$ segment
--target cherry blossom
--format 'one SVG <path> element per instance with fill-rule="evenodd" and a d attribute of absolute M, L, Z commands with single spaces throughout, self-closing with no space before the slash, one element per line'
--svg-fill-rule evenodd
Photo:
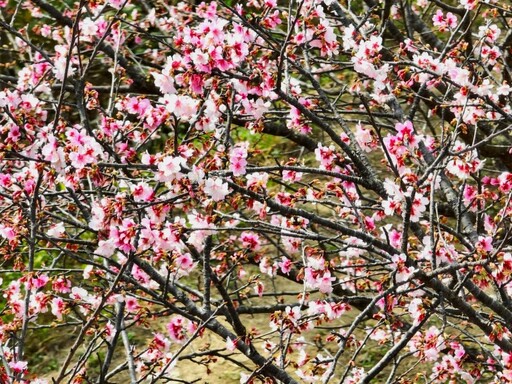
<path fill-rule="evenodd" d="M 457 25 L 458 22 L 456 17 L 453 13 L 449 12 L 446 13 L 446 15 L 441 11 L 443 10 L 438 9 L 432 19 L 433 21 L 433 25 L 438 27 L 441 31 L 447 28 L 454 29 Z"/>
<path fill-rule="evenodd" d="M 204 192 L 209 196 L 215 201 L 222 201 L 230 193 L 229 188 L 227 183 L 223 182 L 223 180 L 219 178 L 206 178 L 204 185 Z"/>
<path fill-rule="evenodd" d="M 384 5 L 378 13 L 370 0 L 358 4 L 309 0 L 287 3 L 271 0 L 146 3 L 119 0 L 79 3 L 37 0 L 20 4 L 0 0 L 3 43 L 0 95 L 0 230 L 2 305 L 0 324 L 0 383 L 111 381 L 197 381 L 221 369 L 235 369 L 242 382 L 342 383 L 414 381 L 417 377 L 435 383 L 512 382 L 511 302 L 512 251 L 510 230 L 512 179 L 510 28 L 504 8 L 496 1 L 461 0 L 450 5 L 420 0 Z M 69 341 L 59 346 L 67 356 L 55 369 L 41 370 L 39 343 L 47 329 L 55 329 Z"/>
<path fill-rule="evenodd" d="M 243 143 L 238 146 L 232 149 L 230 153 L 230 169 L 233 173 L 234 176 L 240 176 L 246 173 L 247 159 L 246 161 L 248 155 L 247 152 L 248 143 Z"/>
<path fill-rule="evenodd" d="M 181 316 L 175 316 L 167 325 L 167 329 L 169 333 L 171 340 L 175 342 L 180 343 L 184 342 L 187 335 L 187 328 L 189 325 L 186 319 Z"/>

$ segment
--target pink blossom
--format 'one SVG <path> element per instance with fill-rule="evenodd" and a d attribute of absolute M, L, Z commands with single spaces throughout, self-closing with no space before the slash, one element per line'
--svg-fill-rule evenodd
<path fill-rule="evenodd" d="M 171 345 L 171 341 L 166 337 L 162 334 L 158 333 L 154 333 L 154 337 L 152 343 L 154 345 L 160 350 L 163 351 L 168 351 Z"/>
<path fill-rule="evenodd" d="M 89 265 L 85 267 L 83 271 L 83 278 L 85 279 L 89 279 L 91 276 L 94 267 L 91 265 Z"/>
<path fill-rule="evenodd" d="M 464 357 L 466 353 L 464 348 L 463 345 L 458 342 L 455 341 L 450 343 L 450 348 L 453 350 L 454 356 L 457 361 L 461 361 L 463 357 Z"/>
<path fill-rule="evenodd" d="M 405 254 L 396 255 L 392 256 L 392 260 L 395 273 L 395 278 L 397 283 L 407 282 L 414 274 L 417 270 L 415 268 L 406 266 L 406 258 L 407 258 Z M 398 289 L 400 290 L 405 289 L 403 285 Z"/>
<path fill-rule="evenodd" d="M 5 224 L 0 224 L 0 236 L 10 241 L 14 240 L 16 237 L 16 233 L 14 229 L 11 227 L 3 225 Z"/>
<path fill-rule="evenodd" d="M 63 222 L 60 222 L 51 226 L 47 231 L 47 235 L 51 237 L 62 237 L 65 233 L 65 227 Z"/>
<path fill-rule="evenodd" d="M 381 203 L 387 216 L 390 216 L 396 213 L 400 214 L 402 209 L 402 202 L 406 199 L 403 193 L 398 185 L 392 181 L 387 178 L 384 183 L 384 187 L 389 197 Z"/>
<path fill-rule="evenodd" d="M 62 276 L 59 276 L 52 284 L 52 289 L 57 292 L 60 293 L 69 293 L 71 290 L 71 281 Z"/>
<path fill-rule="evenodd" d="M 193 260 L 191 255 L 188 253 L 185 253 L 178 255 L 175 260 L 176 265 L 179 270 L 180 275 L 187 275 L 195 268 L 196 264 Z"/>
<path fill-rule="evenodd" d="M 255 101 L 250 101 L 247 99 L 243 99 L 242 103 L 245 109 L 245 113 L 252 116 L 257 120 L 262 118 L 265 113 L 270 109 L 271 103 L 267 101 L 264 101 L 261 97 Z"/>
<path fill-rule="evenodd" d="M 48 311 L 47 304 L 49 297 L 46 293 L 40 291 L 35 293 L 35 295 L 31 295 L 30 300 L 29 307 L 30 311 L 36 315 L 40 313 L 45 313 Z"/>
<path fill-rule="evenodd" d="M 15 374 L 19 374 L 24 372 L 27 370 L 28 364 L 26 361 L 18 361 L 14 362 L 9 362 L 9 366 L 11 369 Z"/>
<path fill-rule="evenodd" d="M 422 215 L 426 210 L 426 208 L 429 203 L 429 199 L 425 197 L 421 194 L 419 193 L 415 193 L 410 212 L 410 218 L 411 222 L 418 222 L 420 219 Z"/>
<path fill-rule="evenodd" d="M 389 330 L 385 330 L 381 328 L 377 328 L 375 329 L 370 328 L 365 331 L 369 334 L 369 338 L 380 343 L 388 341 L 390 337 L 390 333 Z"/>
<path fill-rule="evenodd" d="M 98 32 L 98 25 L 90 18 L 84 18 L 80 24 L 80 28 L 81 38 L 84 41 L 92 41 L 92 38 L 94 38 Z"/>
<path fill-rule="evenodd" d="M 307 266 L 304 270 L 304 282 L 307 288 L 308 287 L 319 289 L 323 293 L 331 293 L 333 289 L 332 282 L 336 280 L 335 277 L 331 277 L 331 272 L 326 268 L 324 259 L 320 257 L 321 258 L 311 257 L 307 257 Z"/>
<path fill-rule="evenodd" d="M 25 300 L 21 299 L 20 297 L 14 296 L 9 300 L 9 305 L 12 312 L 17 318 L 23 318 L 25 311 L 26 306 L 25 304 Z"/>
<path fill-rule="evenodd" d="M 247 157 L 247 143 L 237 146 L 230 151 L 230 171 L 232 171 L 234 176 L 240 176 L 246 173 Z"/>
<path fill-rule="evenodd" d="M 176 180 L 181 180 L 185 175 L 181 172 L 186 165 L 186 159 L 180 156 L 176 157 L 170 156 L 165 156 L 158 164 L 158 169 L 159 173 L 155 174 L 155 180 L 163 182 L 171 182 L 176 179 Z"/>
<path fill-rule="evenodd" d="M 405 145 L 410 146 L 408 147 L 414 148 L 418 145 L 418 141 L 414 131 L 414 128 L 411 121 L 408 120 L 403 123 L 397 123 L 395 126 L 397 133 L 396 137 Z"/>
<path fill-rule="evenodd" d="M 145 98 L 135 97 L 130 97 L 128 98 L 127 98 L 125 107 L 126 111 L 132 114 L 143 116 L 146 112 L 151 106 L 151 101 Z"/>
<path fill-rule="evenodd" d="M 476 249 L 480 251 L 485 253 L 489 253 L 493 251 L 494 248 L 492 242 L 493 244 L 493 239 L 490 235 L 486 237 L 480 236 L 476 244 L 475 245 Z"/>
<path fill-rule="evenodd" d="M 128 253 L 135 250 L 135 248 L 133 244 L 137 230 L 137 226 L 134 220 L 126 218 L 122 221 L 120 225 L 110 226 L 110 237 L 113 241 L 113 243 L 119 250 L 123 252 Z"/>
<path fill-rule="evenodd" d="M 76 287 L 76 286 L 71 289 L 71 293 L 70 295 L 71 299 L 81 301 L 87 301 L 89 298 L 89 293 L 84 288 Z"/>
<path fill-rule="evenodd" d="M 463 198 L 464 204 L 468 207 L 470 211 L 476 211 L 477 207 L 477 190 L 474 186 L 467 184 L 466 183 L 463 194 Z"/>
<path fill-rule="evenodd" d="M 18 125 L 10 124 L 10 129 L 8 135 L 8 139 L 13 142 L 17 142 L 21 135 L 20 129 Z"/>
<path fill-rule="evenodd" d="M 436 13 L 433 17 L 432 19 L 433 21 L 433 25 L 436 26 L 442 26 L 444 21 L 444 15 L 442 11 L 443 10 L 438 9 Z"/>
<path fill-rule="evenodd" d="M 166 327 L 172 340 L 180 344 L 184 342 L 187 335 L 187 328 L 189 324 L 186 322 L 188 322 L 183 316 L 177 315 L 172 318 Z"/>
<path fill-rule="evenodd" d="M 480 26 L 479 29 L 478 37 L 481 38 L 485 38 L 485 42 L 486 42 L 490 44 L 494 44 L 501 34 L 501 29 L 495 24 L 490 24 L 492 25 L 484 26 Z M 465 0 L 460 0 L 463 1 L 467 1 Z"/>
<path fill-rule="evenodd" d="M 310 134 L 312 129 L 308 123 L 301 113 L 300 110 L 293 106 L 291 106 L 287 122 L 287 126 L 291 129 L 295 130 L 303 134 Z"/>
<path fill-rule="evenodd" d="M 241 233 L 240 238 L 242 242 L 243 247 L 247 248 L 252 251 L 256 251 L 260 249 L 260 245 L 261 243 L 258 234 L 251 232 L 250 232 L 245 231 Z"/>
<path fill-rule="evenodd" d="M 124 299 L 125 306 L 127 311 L 130 312 L 135 312 L 139 310 L 140 309 L 140 305 L 138 303 L 137 299 L 131 296 L 126 296 Z"/>
<path fill-rule="evenodd" d="M 62 321 L 63 317 L 63 313 L 66 307 L 65 302 L 60 297 L 56 297 L 52 299 L 51 304 L 51 313 L 60 321 Z"/>
<path fill-rule="evenodd" d="M 478 0 L 459 0 L 461 5 L 467 10 L 473 10 L 476 6 L 478 2 Z"/>
<path fill-rule="evenodd" d="M 362 149 L 366 152 L 370 152 L 377 147 L 377 141 L 370 130 L 365 128 L 361 124 L 357 124 L 355 134 L 356 140 Z"/>
<path fill-rule="evenodd" d="M 496 224 L 491 216 L 487 214 L 484 214 L 484 219 L 483 219 L 485 231 L 488 233 L 492 233 L 494 232 L 496 228 Z"/>
<path fill-rule="evenodd" d="M 134 278 L 138 281 L 144 284 L 145 284 L 149 283 L 151 279 L 149 275 L 142 270 L 138 265 L 133 265 L 131 273 L 133 277 Z"/>
<path fill-rule="evenodd" d="M 215 201 L 220 201 L 224 200 L 226 196 L 230 193 L 229 189 L 228 184 L 223 182 L 221 178 L 209 178 L 205 180 L 204 188 L 204 192 L 208 195 Z"/>
<path fill-rule="evenodd" d="M 259 172 L 255 172 L 251 173 L 246 176 L 247 180 L 247 187 L 252 188 L 265 188 L 267 184 L 269 175 L 267 174 L 269 173 Z"/>
<path fill-rule="evenodd" d="M 443 31 L 448 28 L 451 29 L 457 28 L 456 27 L 458 23 L 456 16 L 453 13 L 449 12 L 445 16 L 442 11 L 438 9 L 436 13 L 433 17 L 432 19 L 433 21 L 433 25 L 439 27 L 440 30 Z"/>
<path fill-rule="evenodd" d="M 298 251 L 300 247 L 301 243 L 301 240 L 293 237 L 287 236 L 281 236 L 281 241 L 287 252 L 292 254 Z"/>
<path fill-rule="evenodd" d="M 78 150 L 69 153 L 69 157 L 71 164 L 75 169 L 79 170 L 85 167 L 90 164 L 97 163 L 96 152 L 92 148 L 85 146 L 82 147 L 76 149 Z"/>
<path fill-rule="evenodd" d="M 446 170 L 450 173 L 458 177 L 459 179 L 466 180 L 470 175 L 475 173 L 483 167 L 484 163 L 478 158 L 478 154 L 474 151 L 467 151 L 462 153 L 458 156 L 453 156 L 446 166 Z M 463 150 L 467 147 L 463 144 L 457 141 L 454 146 L 453 151 L 455 152 Z"/>
<path fill-rule="evenodd" d="M 444 338 L 442 335 L 440 330 L 436 326 L 431 326 L 425 333 L 425 344 L 426 342 L 425 355 L 427 361 L 433 361 L 437 360 L 441 352 L 445 347 Z"/>
<path fill-rule="evenodd" d="M 402 241 L 402 232 L 395 230 L 397 229 L 392 229 L 389 234 L 389 238 L 392 246 L 396 248 L 398 248 Z"/>
<path fill-rule="evenodd" d="M 188 96 L 182 96 L 174 94 L 166 94 L 160 100 L 166 107 L 169 112 L 174 114 L 177 117 L 186 121 L 190 121 L 195 115 L 197 113 L 198 101 L 193 99 Z"/>
<path fill-rule="evenodd" d="M 41 288 L 44 287 L 49 280 L 49 277 L 45 274 L 42 274 L 30 279 L 27 284 L 27 288 L 36 290 Z"/>
<path fill-rule="evenodd" d="M 506 82 L 502 84 L 496 89 L 496 93 L 497 95 L 501 95 L 508 96 L 509 95 L 512 89 L 509 84 L 507 84 Z"/>
<path fill-rule="evenodd" d="M 175 94 L 176 90 L 174 84 L 174 79 L 167 73 L 156 73 L 154 72 L 150 74 L 154 77 L 155 81 L 154 81 L 156 86 L 160 88 L 161 92 L 165 94 Z"/>
<path fill-rule="evenodd" d="M 500 191 L 504 192 L 502 193 L 507 193 L 512 190 L 512 173 L 506 172 L 502 172 L 498 177 L 497 179 Z"/>
<path fill-rule="evenodd" d="M 229 351 L 235 351 L 237 346 L 236 340 L 234 341 L 228 336 L 226 339 L 226 349 Z"/>
<path fill-rule="evenodd" d="M 56 79 L 63 81 L 66 74 L 68 77 L 73 75 L 76 69 L 72 62 L 69 62 L 66 57 L 68 52 L 68 47 L 61 45 L 55 45 L 54 49 L 56 53 L 54 63 L 53 71 Z"/>
<path fill-rule="evenodd" d="M 131 186 L 132 193 L 135 201 L 140 202 L 148 202 L 152 200 L 154 196 L 154 190 L 148 184 L 144 182 L 141 182 L 134 186 Z"/>
<path fill-rule="evenodd" d="M 320 162 L 321 166 L 321 169 L 328 169 L 328 170 L 332 168 L 334 160 L 336 157 L 334 150 L 335 150 L 334 146 L 327 147 L 323 146 L 319 143 L 317 149 L 315 149 L 315 154 L 316 160 Z"/>
<path fill-rule="evenodd" d="M 294 43 L 298 45 L 301 45 L 305 43 L 306 41 L 306 35 L 302 32 L 298 32 L 293 38 Z"/>
<path fill-rule="evenodd" d="M 282 175 L 283 181 L 296 182 L 301 180 L 303 175 L 303 173 L 289 170 L 283 170 Z"/>
<path fill-rule="evenodd" d="M 494 47 L 483 46 L 480 51 L 481 57 L 490 65 L 494 65 L 497 63 L 497 59 L 501 56 L 501 52 L 499 48 L 500 47 L 492 46 Z"/>
<path fill-rule="evenodd" d="M 281 262 L 278 262 L 278 265 L 282 273 L 288 275 L 291 270 L 293 266 L 292 262 L 287 257 L 283 256 L 282 257 Z"/>
<path fill-rule="evenodd" d="M 116 9 L 120 9 L 122 5 L 129 4 L 129 1 L 125 0 L 107 0 L 108 4 L 112 6 L 112 7 Z"/>
<path fill-rule="evenodd" d="M 413 325 L 417 325 L 421 323 L 421 322 L 424 318 L 426 314 L 425 308 L 424 308 L 422 299 L 418 298 L 415 298 L 410 301 L 408 308 L 408 311 L 411 316 L 413 320 Z"/>
<path fill-rule="evenodd" d="M 265 274 L 269 275 L 271 277 L 275 275 L 276 267 L 276 265 L 271 263 L 270 259 L 267 257 L 263 257 L 265 258 L 262 258 L 259 264 L 260 271 Z"/>
<path fill-rule="evenodd" d="M 109 321 L 105 324 L 103 336 L 106 341 L 111 342 L 113 339 L 115 335 L 116 331 L 114 325 Z"/>
<path fill-rule="evenodd" d="M 282 23 L 279 10 L 276 10 L 263 20 L 264 25 L 268 28 L 273 29 L 275 28 Z"/>
<path fill-rule="evenodd" d="M 95 201 L 92 202 L 91 209 L 91 216 L 89 224 L 89 227 L 94 230 L 98 230 L 103 228 L 103 222 L 105 218 L 105 211 L 103 206 L 106 205 L 107 200 L 103 199 L 101 202 Z"/>
<path fill-rule="evenodd" d="M 333 290 L 332 282 L 336 280 L 336 278 L 335 277 L 331 277 L 331 272 L 329 271 L 325 271 L 319 280 L 317 278 L 316 286 L 319 290 L 320 292 L 325 293 L 331 293 Z"/>
<path fill-rule="evenodd" d="M 257 281 L 256 285 L 254 286 L 254 290 L 256 294 L 258 294 L 259 297 L 262 297 L 263 295 L 265 286 L 264 285 L 261 281 Z"/>
<path fill-rule="evenodd" d="M 98 242 L 98 246 L 94 252 L 97 255 L 106 257 L 110 257 L 115 253 L 116 249 L 116 245 L 114 239 L 110 238 L 112 239 L 105 240 L 101 240 Z"/>

